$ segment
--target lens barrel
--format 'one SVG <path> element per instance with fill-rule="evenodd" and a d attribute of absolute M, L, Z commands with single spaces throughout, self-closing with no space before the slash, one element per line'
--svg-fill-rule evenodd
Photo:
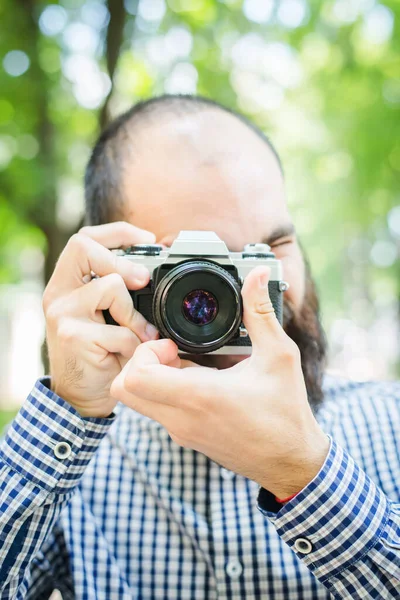
<path fill-rule="evenodd" d="M 242 317 L 242 301 L 239 283 L 230 272 L 215 263 L 195 260 L 189 260 L 178 264 L 170 269 L 157 285 L 153 298 L 153 312 L 155 324 L 162 336 L 172 339 L 182 351 L 199 354 L 211 352 L 225 345 L 236 333 L 241 323 Z"/>

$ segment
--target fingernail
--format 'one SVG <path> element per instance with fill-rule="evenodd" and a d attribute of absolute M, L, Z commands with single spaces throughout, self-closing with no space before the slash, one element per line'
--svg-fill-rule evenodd
<path fill-rule="evenodd" d="M 158 336 L 158 331 L 151 323 L 147 323 L 146 327 L 145 328 L 145 332 L 148 338 L 151 339 L 156 339 Z"/>
<path fill-rule="evenodd" d="M 267 288 L 268 286 L 270 274 L 270 270 L 268 268 L 268 272 L 265 272 L 260 275 L 259 280 L 259 284 L 261 288 Z"/>

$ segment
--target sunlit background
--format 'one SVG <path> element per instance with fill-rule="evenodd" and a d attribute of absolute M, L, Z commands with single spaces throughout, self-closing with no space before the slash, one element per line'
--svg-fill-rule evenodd
<path fill-rule="evenodd" d="M 367 0 L 205 0 L 64 0 L 54 4 L 32 0 L 2 0 L 0 7 L 0 311 L 0 408 L 4 411 L 15 411 L 44 369 L 40 353 L 45 330 L 40 305 L 43 287 L 66 240 L 78 227 L 84 213 L 82 175 L 92 145 L 102 125 L 140 99 L 162 93 L 201 93 L 244 112 L 266 131 L 279 150 L 284 166 L 290 207 L 320 290 L 324 322 L 330 340 L 330 367 L 354 379 L 395 378 L 399 370 L 400 132 L 400 107 L 399 2 Z M 3 421 L 12 413 L 3 413 Z"/>

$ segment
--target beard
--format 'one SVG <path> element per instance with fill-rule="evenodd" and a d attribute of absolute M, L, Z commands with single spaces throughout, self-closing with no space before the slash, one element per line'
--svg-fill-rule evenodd
<path fill-rule="evenodd" d="M 315 414 L 323 401 L 323 378 L 326 365 L 327 347 L 326 336 L 320 319 L 319 300 L 308 262 L 304 256 L 305 266 L 305 294 L 301 308 L 297 312 L 290 301 L 284 301 L 283 314 L 283 327 L 288 336 L 296 343 L 300 350 L 302 370 L 305 382 L 309 404 Z"/>
<path fill-rule="evenodd" d="M 296 343 L 299 348 L 301 356 L 301 364 L 310 406 L 315 414 L 323 401 L 323 379 L 326 363 L 327 346 L 325 334 L 320 320 L 319 305 L 319 300 L 308 262 L 303 254 L 305 265 L 305 293 L 301 308 L 296 310 L 292 303 L 284 298 L 283 311 L 283 327 L 288 336 Z M 249 357 L 247 356 L 209 355 L 197 355 L 183 354 L 181 358 L 186 358 L 203 366 L 221 369 L 229 368 Z"/>

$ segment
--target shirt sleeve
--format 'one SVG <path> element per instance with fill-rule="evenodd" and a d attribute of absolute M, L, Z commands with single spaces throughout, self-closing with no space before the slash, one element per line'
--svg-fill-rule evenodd
<path fill-rule="evenodd" d="M 281 537 L 335 598 L 345 599 L 352 598 L 384 598 L 388 600 L 400 597 L 400 505 L 390 501 L 387 497 L 358 466 L 347 452 L 331 439 L 330 450 L 323 466 L 313 481 L 283 507 L 277 507 L 273 496 L 261 488 L 258 500 L 258 508 L 273 524 Z"/>
<path fill-rule="evenodd" d="M 30 568 L 46 540 L 50 537 L 61 510 L 69 500 L 100 443 L 115 419 L 114 414 L 109 418 L 83 418 L 65 401 L 49 389 L 48 379 L 38 381 L 18 414 L 7 430 L 6 435 L 0 445 L 0 595 L 2 599 L 25 597 L 31 579 L 36 579 Z"/>

